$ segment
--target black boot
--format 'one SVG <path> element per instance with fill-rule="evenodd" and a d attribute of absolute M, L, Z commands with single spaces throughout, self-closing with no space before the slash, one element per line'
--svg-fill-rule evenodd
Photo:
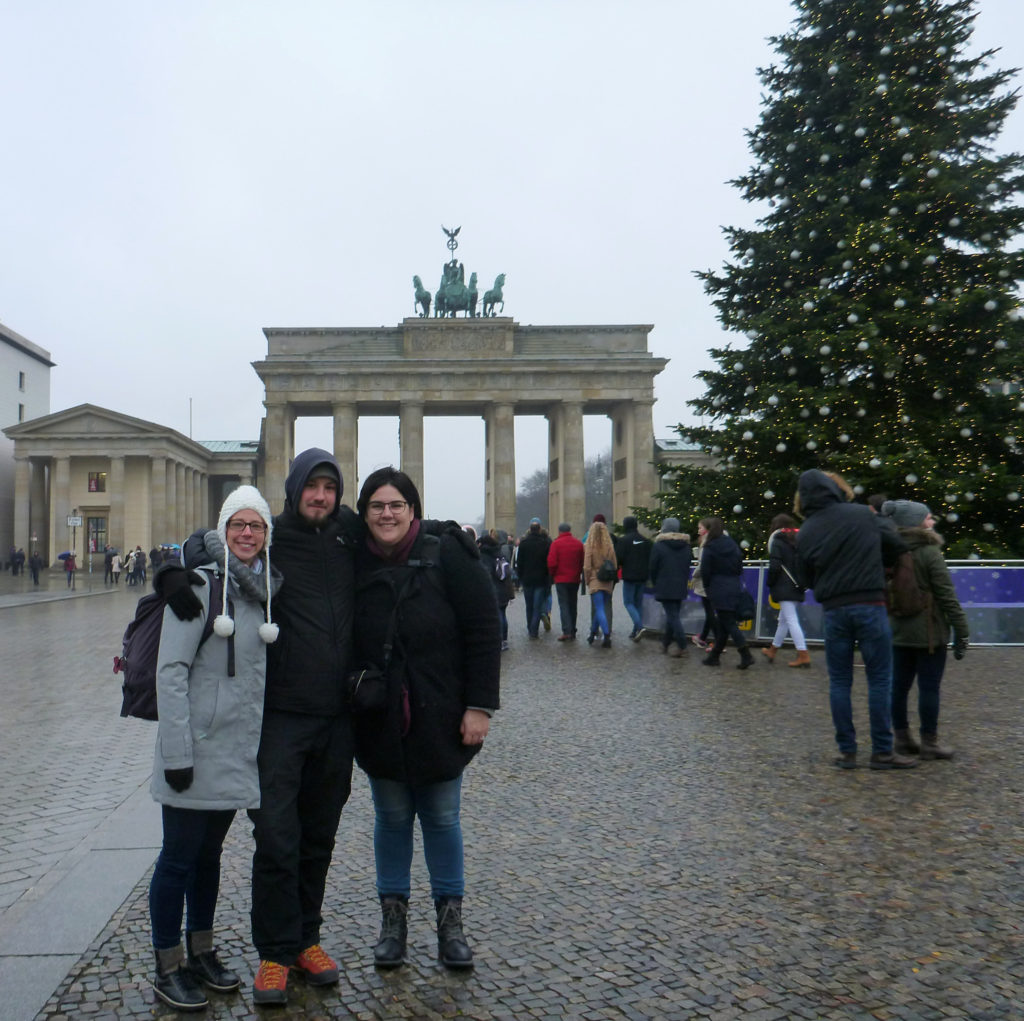
<path fill-rule="evenodd" d="M 443 897 L 435 901 L 437 919 L 438 957 L 442 964 L 449 968 L 458 969 L 473 968 L 473 956 L 464 935 L 462 925 L 462 897 Z"/>
<path fill-rule="evenodd" d="M 401 966 L 406 961 L 408 899 L 404 896 L 380 896 L 382 915 L 380 935 L 374 950 L 374 962 L 377 967 L 386 968 Z"/>
<path fill-rule="evenodd" d="M 238 975 L 224 966 L 220 961 L 213 945 L 213 931 L 186 932 L 187 960 L 187 967 L 197 979 L 209 988 L 219 992 L 233 992 L 240 987 L 240 979 Z"/>
<path fill-rule="evenodd" d="M 741 662 L 737 665 L 737 669 L 745 670 L 755 663 L 754 658 L 748 646 L 744 645 L 738 649 L 740 654 Z"/>
<path fill-rule="evenodd" d="M 164 949 L 155 949 L 156 973 L 152 983 L 156 995 L 170 1006 L 181 1012 L 195 1012 L 203 1010 L 208 1006 L 208 1001 L 198 981 L 187 968 L 183 967 L 184 952 L 180 943 L 176 947 Z"/>
<path fill-rule="evenodd" d="M 701 660 L 702 664 L 706 666 L 717 667 L 720 665 L 720 653 L 713 650 Z"/>

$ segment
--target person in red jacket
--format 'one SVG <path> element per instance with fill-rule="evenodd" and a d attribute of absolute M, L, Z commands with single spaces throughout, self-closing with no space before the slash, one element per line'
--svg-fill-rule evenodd
<path fill-rule="evenodd" d="M 555 585 L 558 600 L 561 630 L 558 641 L 568 641 L 576 639 L 577 624 L 578 596 L 584 557 L 584 547 L 581 541 L 572 535 L 570 523 L 562 522 L 558 528 L 558 535 L 549 548 L 547 559 L 549 573 Z"/>

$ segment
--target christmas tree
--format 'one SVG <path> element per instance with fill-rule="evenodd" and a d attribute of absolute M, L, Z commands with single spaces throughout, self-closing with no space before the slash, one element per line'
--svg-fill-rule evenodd
<path fill-rule="evenodd" d="M 1012 70 L 989 70 L 995 51 L 969 56 L 973 0 L 915 0 L 887 5 L 874 0 L 802 0 L 790 33 L 770 39 L 780 61 L 758 72 L 766 90 L 759 126 L 747 135 L 756 166 L 732 183 L 765 211 L 753 230 L 726 228 L 731 256 L 720 272 L 699 272 L 724 328 L 738 340 L 710 351 L 717 367 L 700 373 L 707 391 L 689 405 L 702 417 L 702 426 L 677 428 L 716 459 L 716 469 L 681 469 L 660 510 L 686 519 L 718 513 L 733 536 L 762 551 L 770 518 L 791 507 L 799 472 L 814 467 L 841 473 L 860 495 L 880 492 L 929 504 L 951 556 L 1024 557 L 1022 518 L 1024 329 L 1017 292 L 1024 264 L 1017 242 L 1024 211 L 1016 202 L 1024 181 L 1024 157 L 994 154 L 994 142 L 1017 99 Z"/>

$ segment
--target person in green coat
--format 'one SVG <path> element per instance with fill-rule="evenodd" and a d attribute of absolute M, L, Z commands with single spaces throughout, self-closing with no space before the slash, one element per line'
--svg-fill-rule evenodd
<path fill-rule="evenodd" d="M 921 759 L 951 759 L 954 751 L 939 744 L 938 727 L 940 688 L 946 662 L 948 637 L 952 628 L 954 657 L 961 660 L 967 648 L 969 637 L 967 618 L 957 598 L 951 577 L 942 555 L 943 538 L 934 530 L 935 520 L 926 504 L 906 500 L 896 500 L 883 503 L 881 514 L 893 522 L 910 550 L 917 584 L 926 595 L 926 608 L 912 617 L 890 616 L 893 638 L 892 716 L 896 753 L 919 754 Z M 916 676 L 918 684 L 918 704 L 920 720 L 920 745 L 910 734 L 908 718 L 908 698 Z"/>

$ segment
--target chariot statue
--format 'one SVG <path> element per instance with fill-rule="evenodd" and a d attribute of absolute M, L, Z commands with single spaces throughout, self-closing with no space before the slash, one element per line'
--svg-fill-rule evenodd
<path fill-rule="evenodd" d="M 447 237 L 447 245 L 452 257 L 443 265 L 441 279 L 433 299 L 434 317 L 455 317 L 458 312 L 463 312 L 468 318 L 478 317 L 478 279 L 476 271 L 471 273 L 467 285 L 464 264 L 458 260 L 455 253 L 458 246 L 457 236 L 462 227 L 450 230 L 442 225 L 442 229 Z M 420 276 L 414 276 L 414 308 L 421 319 L 430 315 L 431 296 L 423 286 Z M 505 281 L 505 274 L 500 274 L 493 289 L 485 292 L 483 315 L 495 315 L 494 306 L 500 303 L 503 312 L 502 287 Z"/>

